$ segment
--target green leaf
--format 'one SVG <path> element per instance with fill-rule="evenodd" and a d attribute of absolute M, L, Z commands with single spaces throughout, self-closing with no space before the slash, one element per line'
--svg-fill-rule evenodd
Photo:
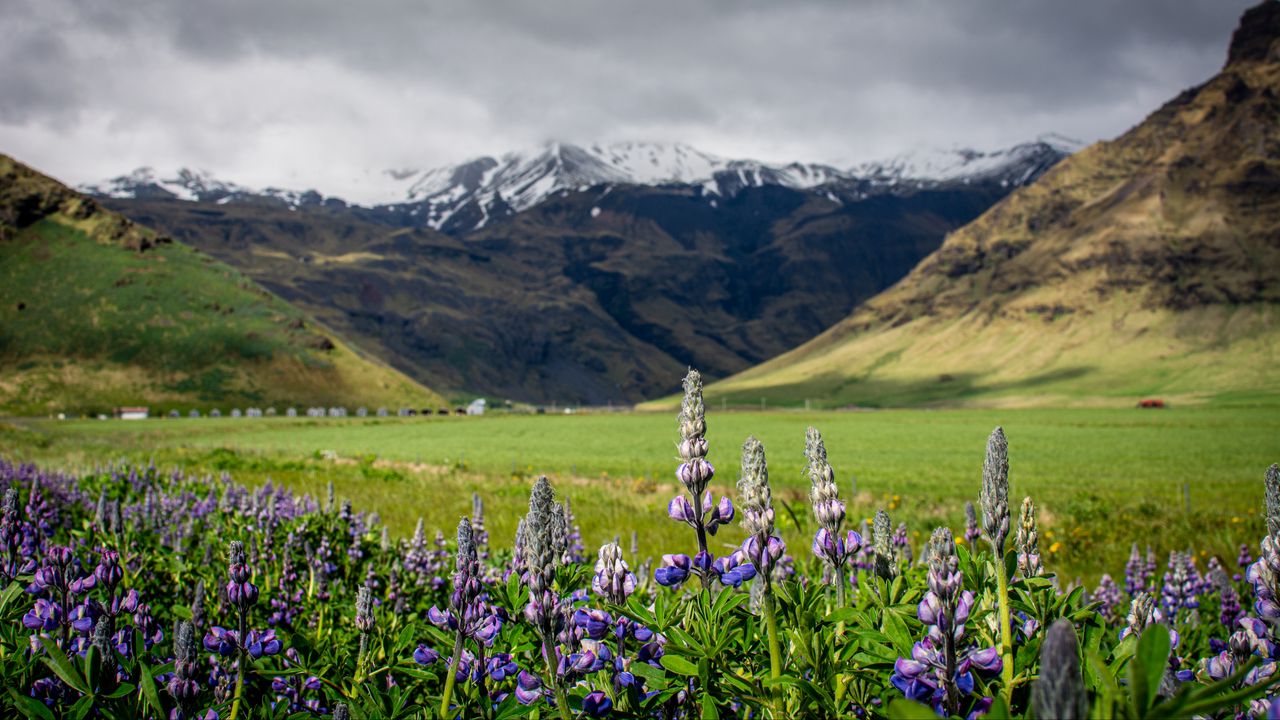
<path fill-rule="evenodd" d="M 1169 629 L 1162 624 L 1153 624 L 1144 631 L 1139 639 L 1137 651 L 1129 666 L 1129 676 L 1132 704 L 1135 716 L 1144 717 L 1154 702 L 1163 676 L 1167 667 L 1170 650 Z"/>
<path fill-rule="evenodd" d="M 667 677 L 665 671 L 654 667 L 646 663 L 636 662 L 631 665 L 629 669 L 632 674 L 645 680 L 650 685 L 649 689 L 653 690 L 665 687 L 667 681 Z"/>
<path fill-rule="evenodd" d="M 155 711 L 158 715 L 163 716 L 166 714 L 160 701 L 154 678 L 148 665 L 144 662 L 140 662 L 138 666 L 141 674 L 139 685 L 142 695 Z M 144 647 L 140 642 L 136 647 Z"/>
<path fill-rule="evenodd" d="M 701 716 L 702 720 L 719 720 L 720 716 L 716 707 L 711 693 L 703 693 L 701 707 Z"/>
<path fill-rule="evenodd" d="M 674 655 L 664 655 L 660 660 L 661 664 L 667 669 L 678 674 L 692 677 L 698 675 L 698 669 L 696 665 L 682 657 Z"/>
<path fill-rule="evenodd" d="M 888 717 L 892 720 L 937 720 L 938 716 L 931 708 L 917 702 L 903 698 L 899 698 L 890 703 L 888 710 Z M 990 713 L 989 717 L 1002 717 Z"/>
<path fill-rule="evenodd" d="M 45 655 L 41 656 L 41 661 L 52 670 L 63 682 L 83 695 L 90 696 L 92 693 L 85 679 L 74 667 L 63 652 L 52 639 L 41 634 L 38 638 L 45 651 Z"/>
<path fill-rule="evenodd" d="M 44 703 L 34 698 L 19 694 L 14 688 L 10 687 L 8 691 L 17 709 L 29 718 L 37 718 L 41 720 L 55 720 L 54 716 Z"/>
<path fill-rule="evenodd" d="M 907 656 L 911 652 L 913 641 L 905 622 L 897 612 L 887 611 L 884 615 L 882 631 L 886 637 L 893 645 L 900 656 Z"/>
<path fill-rule="evenodd" d="M 136 690 L 136 686 L 126 683 L 119 685 L 112 693 L 104 696 L 109 699 L 119 699 L 128 696 Z"/>

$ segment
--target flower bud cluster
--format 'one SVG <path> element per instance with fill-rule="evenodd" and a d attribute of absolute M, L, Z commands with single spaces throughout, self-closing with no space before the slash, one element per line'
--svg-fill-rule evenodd
<path fill-rule="evenodd" d="M 1017 564 L 1018 572 L 1024 577 L 1035 577 L 1043 574 L 1044 569 L 1041 560 L 1038 544 L 1039 539 L 1035 512 L 1035 504 L 1029 496 L 1022 501 L 1019 526 L 1015 538 L 1015 545 L 1017 552 Z"/>
<path fill-rule="evenodd" d="M 983 529 L 997 556 L 1004 557 L 1005 541 L 1010 529 L 1010 514 L 1008 500 L 1008 444 L 1002 428 L 997 427 L 989 437 L 984 465 L 980 501 L 983 518 Z"/>

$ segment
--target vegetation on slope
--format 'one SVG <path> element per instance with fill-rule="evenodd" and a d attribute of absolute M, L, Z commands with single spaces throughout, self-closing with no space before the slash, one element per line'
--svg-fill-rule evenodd
<path fill-rule="evenodd" d="M 54 412 L 102 412 L 119 405 L 194 408 L 284 404 L 363 405 L 436 404 L 439 397 L 394 371 L 364 358 L 293 308 L 220 262 L 135 224 L 6 157 L 0 156 L 0 369 L 0 413 L 43 414 Z"/>

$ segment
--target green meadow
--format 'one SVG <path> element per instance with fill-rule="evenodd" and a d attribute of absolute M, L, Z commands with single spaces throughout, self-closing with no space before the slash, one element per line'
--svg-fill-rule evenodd
<path fill-rule="evenodd" d="M 1101 572 L 1121 573 L 1133 539 L 1156 550 L 1162 566 L 1170 550 L 1194 547 L 1218 555 L 1232 568 L 1240 543 L 1255 546 L 1261 534 L 1262 476 L 1267 465 L 1280 460 L 1280 414 L 1275 406 L 1217 405 L 1156 410 L 1122 409 L 979 409 L 836 412 L 708 412 L 710 459 L 717 468 L 714 489 L 735 495 L 740 443 L 753 433 L 765 443 L 780 523 L 793 552 L 807 554 L 811 527 L 802 449 L 807 425 L 822 430 L 852 519 L 859 521 L 882 507 L 909 527 L 917 545 L 934 525 L 946 523 L 958 532 L 964 527 L 964 502 L 977 499 L 986 436 L 999 424 L 1010 440 L 1012 503 L 1030 494 L 1038 506 L 1042 555 L 1061 576 L 1094 582 Z M 675 489 L 675 419 L 667 413 L 356 419 L 230 419 L 122 421 L 12 421 L 0 424 L 0 456 L 77 470 L 115 459 L 231 475 L 244 482 L 278 482 L 322 496 L 329 482 L 358 509 L 377 511 L 398 532 L 409 533 L 420 516 L 429 528 L 447 528 L 470 509 L 472 491 L 484 497 L 495 544 L 512 536 L 532 478 L 545 473 L 570 500 L 589 549 L 618 535 L 626 543 L 636 530 L 642 556 L 690 550 L 693 533 L 666 518 L 665 507 Z M 741 541 L 736 524 L 717 538 L 727 544 Z"/>

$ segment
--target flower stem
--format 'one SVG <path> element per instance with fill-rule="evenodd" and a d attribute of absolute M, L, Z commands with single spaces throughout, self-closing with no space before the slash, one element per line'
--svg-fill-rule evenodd
<path fill-rule="evenodd" d="M 781 654 L 774 603 L 774 599 L 767 583 L 763 597 L 762 609 L 765 616 L 770 657 L 770 676 L 775 680 L 781 677 Z M 773 692 L 775 704 L 775 717 L 781 717 L 781 688 L 776 686 Z"/>
<path fill-rule="evenodd" d="M 996 554 L 997 586 L 1001 637 L 1002 675 L 1002 689 L 1006 702 L 1010 702 L 1013 688 L 1014 670 L 1011 629 L 1011 619 L 1008 581 L 1005 574 L 1005 565 L 1002 557 Z"/>
<path fill-rule="evenodd" d="M 446 720 L 449 716 L 449 708 L 458 670 L 461 660 L 464 638 L 462 632 L 457 632 L 452 658 L 452 666 L 447 671 L 446 683 L 443 691 L 439 715 L 441 720 Z"/>
<path fill-rule="evenodd" d="M 571 714 L 568 705 L 567 696 L 557 679 L 557 667 L 554 657 L 553 645 L 544 638 L 543 647 L 544 659 L 547 665 L 549 675 L 549 679 L 562 720 L 571 720 Z"/>
<path fill-rule="evenodd" d="M 241 608 L 238 614 L 238 638 L 240 647 L 238 653 L 237 678 L 232 707 L 229 720 L 237 720 L 243 696 L 244 677 L 247 671 L 248 659 L 248 654 L 245 649 L 247 626 L 247 612 Z"/>

